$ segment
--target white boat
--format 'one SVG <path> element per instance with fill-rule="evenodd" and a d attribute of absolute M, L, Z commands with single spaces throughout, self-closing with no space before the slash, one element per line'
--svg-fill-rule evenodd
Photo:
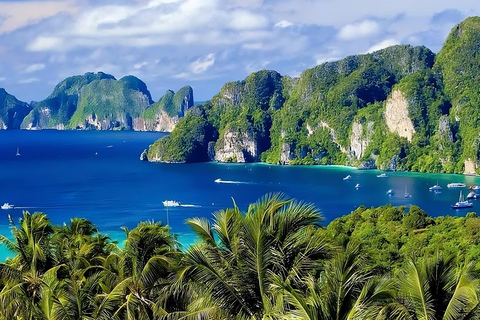
<path fill-rule="evenodd" d="M 390 196 L 391 196 L 395 194 L 395 193 L 394 189 L 390 189 L 385 193 Z"/>
<path fill-rule="evenodd" d="M 429 191 L 440 191 L 442 190 L 442 186 L 441 188 L 438 184 L 436 185 L 435 185 L 429 188 Z"/>
<path fill-rule="evenodd" d="M 223 181 L 219 178 L 213 181 L 216 183 L 220 183 Z"/>
<path fill-rule="evenodd" d="M 181 205 L 179 202 L 172 200 L 166 200 L 162 202 L 165 207 L 177 207 Z"/>
<path fill-rule="evenodd" d="M 4 203 L 1 207 L 1 209 L 7 210 L 9 209 L 13 209 L 14 207 L 15 206 L 8 203 Z"/>
<path fill-rule="evenodd" d="M 460 192 L 459 201 L 455 203 L 455 204 L 451 206 L 453 209 L 457 209 L 468 208 L 473 207 L 473 203 L 469 202 L 468 200 L 464 200 L 461 190 Z"/>
<path fill-rule="evenodd" d="M 361 186 L 358 182 L 355 186 L 356 190 L 357 189 L 361 188 Z"/>
<path fill-rule="evenodd" d="M 343 178 L 343 180 L 347 180 L 347 181 L 351 179 L 351 175 L 347 175 L 347 176 Z"/>
<path fill-rule="evenodd" d="M 16 156 L 20 156 L 22 154 L 19 153 L 19 149 L 17 146 Z"/>
<path fill-rule="evenodd" d="M 467 199 L 480 199 L 480 194 L 476 193 L 473 191 L 472 191 L 467 195 Z"/>
<path fill-rule="evenodd" d="M 410 195 L 412 194 L 408 193 L 407 189 L 407 185 L 405 188 L 405 192 L 404 196 L 405 198 L 409 198 L 412 196 Z"/>
<path fill-rule="evenodd" d="M 473 185 L 468 188 L 471 190 L 476 191 L 480 191 L 480 186 L 478 185 Z"/>
<path fill-rule="evenodd" d="M 466 184 L 464 183 L 451 183 L 447 184 L 447 187 L 450 188 L 461 188 L 466 187 Z"/>
<path fill-rule="evenodd" d="M 385 173 L 383 173 L 379 175 L 376 176 L 379 178 L 385 178 L 389 176 Z"/>

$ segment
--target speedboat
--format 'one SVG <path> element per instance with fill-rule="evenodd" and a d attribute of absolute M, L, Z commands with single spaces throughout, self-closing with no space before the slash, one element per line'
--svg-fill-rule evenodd
<path fill-rule="evenodd" d="M 476 192 L 472 191 L 467 195 L 467 199 L 480 199 L 480 194 L 474 193 Z"/>
<path fill-rule="evenodd" d="M 407 189 L 407 185 L 405 188 L 405 192 L 404 196 L 405 198 L 409 198 L 412 196 L 410 195 L 412 194 L 408 193 Z"/>
<path fill-rule="evenodd" d="M 355 186 L 356 190 L 357 189 L 361 188 L 361 186 L 358 182 Z"/>
<path fill-rule="evenodd" d="M 1 207 L 1 209 L 7 210 L 9 209 L 13 209 L 14 207 L 15 206 L 8 203 L 4 203 Z"/>
<path fill-rule="evenodd" d="M 344 180 L 350 180 L 351 179 L 351 175 L 347 175 L 347 176 L 342 179 Z"/>
<path fill-rule="evenodd" d="M 176 201 L 172 200 L 166 200 L 162 202 L 164 206 L 169 207 L 176 207 L 180 206 L 180 203 Z"/>
<path fill-rule="evenodd" d="M 385 193 L 390 196 L 391 196 L 395 194 L 395 193 L 394 189 L 390 189 Z"/>
<path fill-rule="evenodd" d="M 447 184 L 447 187 L 450 188 L 461 188 L 466 187 L 466 184 L 464 183 L 459 183 L 455 182 L 457 183 L 451 183 Z"/>
<path fill-rule="evenodd" d="M 385 173 L 383 173 L 379 175 L 376 176 L 379 178 L 385 178 L 389 176 Z"/>
<path fill-rule="evenodd" d="M 455 204 L 451 206 L 454 209 L 460 209 L 473 207 L 473 203 L 469 202 L 468 200 L 464 200 L 461 190 L 460 192 L 459 201 L 455 203 Z"/>
<path fill-rule="evenodd" d="M 213 181 L 216 183 L 220 183 L 223 181 L 219 178 Z"/>
<path fill-rule="evenodd" d="M 440 191 L 442 190 L 442 186 L 441 188 L 438 184 L 436 185 L 435 185 L 429 188 L 429 191 Z"/>
<path fill-rule="evenodd" d="M 480 191 L 480 186 L 478 185 L 473 185 L 468 188 L 471 190 L 476 191 Z"/>

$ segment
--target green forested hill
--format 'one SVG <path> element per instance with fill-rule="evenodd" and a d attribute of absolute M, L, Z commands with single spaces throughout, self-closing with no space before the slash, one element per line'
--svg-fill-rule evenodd
<path fill-rule="evenodd" d="M 0 88 L 0 129 L 19 129 L 22 121 L 27 114 L 31 111 L 31 107 L 27 103 L 19 101 L 13 96 L 9 94 L 3 89 Z"/>
<path fill-rule="evenodd" d="M 453 28 L 438 56 L 426 48 L 401 45 L 391 47 L 368 54 L 353 56 L 334 62 L 328 62 L 303 72 L 299 78 L 283 77 L 271 70 L 253 73 L 243 81 L 226 84 L 218 94 L 203 105 L 205 121 L 218 131 L 218 138 L 211 140 L 210 159 L 220 161 L 262 161 L 281 164 L 335 164 L 394 170 L 408 170 L 426 172 L 478 173 L 480 128 L 479 87 L 480 62 L 478 50 L 480 46 L 480 18 L 474 17 L 466 20 Z M 167 152 L 155 144 L 155 154 L 161 155 Z M 177 132 L 185 141 L 189 138 L 187 132 Z"/>

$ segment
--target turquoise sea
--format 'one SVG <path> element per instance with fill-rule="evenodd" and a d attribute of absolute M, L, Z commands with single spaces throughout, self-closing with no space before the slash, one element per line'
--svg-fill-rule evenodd
<path fill-rule="evenodd" d="M 480 177 L 457 175 L 389 172 L 387 178 L 378 178 L 379 170 L 361 171 L 354 168 L 334 166 L 279 166 L 263 164 L 227 164 L 211 163 L 189 164 L 166 164 L 142 162 L 138 159 L 141 152 L 165 133 L 119 131 L 31 131 L 16 130 L 12 131 L 0 131 L 0 204 L 8 202 L 16 206 L 12 210 L 0 210 L 0 233 L 10 237 L 8 214 L 17 222 L 23 210 L 45 212 L 54 224 L 61 224 L 73 217 L 84 217 L 95 223 L 102 232 L 119 241 L 125 239 L 120 227 L 134 228 L 139 221 L 151 220 L 168 222 L 183 244 L 187 245 L 195 240 L 184 222 L 189 217 L 211 217 L 213 212 L 232 206 L 232 197 L 242 210 L 268 192 L 282 192 L 291 197 L 314 204 L 321 210 L 325 225 L 337 217 L 347 214 L 360 205 L 378 206 L 390 203 L 396 206 L 413 204 L 419 206 L 432 216 L 447 215 L 464 215 L 469 211 L 477 211 L 480 206 L 480 200 L 473 200 L 474 208 L 455 211 L 449 208 L 459 198 L 459 189 L 447 189 L 446 185 L 451 182 L 463 182 L 469 185 L 480 184 Z M 175 200 L 186 206 L 165 208 L 162 203 L 166 200 Z M 437 183 L 444 188 L 441 194 L 430 193 L 428 188 Z M 0 260 L 4 260 L 9 253 L 0 247 Z M 397 192 L 391 197 L 385 193 L 391 188 Z M 412 195 L 411 199 L 404 197 L 405 189 Z M 342 179 L 350 174 L 352 179 L 346 182 Z M 362 186 L 358 191 L 354 187 L 358 182 Z M 18 147 L 20 156 L 15 156 Z M 469 192 L 463 188 L 464 196 Z M 221 178 L 220 184 L 214 181 Z"/>

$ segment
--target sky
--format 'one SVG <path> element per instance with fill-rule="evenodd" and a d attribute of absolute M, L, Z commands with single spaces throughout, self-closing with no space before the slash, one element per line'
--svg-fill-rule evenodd
<path fill-rule="evenodd" d="M 56 84 L 69 76 L 101 71 L 111 74 L 118 79 L 127 75 L 134 75 L 145 82 L 154 100 L 158 100 L 169 89 L 176 91 L 187 85 L 193 86 L 195 101 L 205 101 L 214 96 L 226 82 L 243 80 L 252 72 L 264 69 L 270 69 L 292 77 L 298 77 L 304 70 L 325 62 L 338 60 L 350 55 L 367 53 L 397 44 L 423 45 L 435 52 L 439 51 L 451 28 L 469 16 L 480 15 L 480 6 L 476 0 L 362 0 L 106 0 L 0 0 L 0 87 L 25 102 L 44 100 L 52 91 Z"/>

